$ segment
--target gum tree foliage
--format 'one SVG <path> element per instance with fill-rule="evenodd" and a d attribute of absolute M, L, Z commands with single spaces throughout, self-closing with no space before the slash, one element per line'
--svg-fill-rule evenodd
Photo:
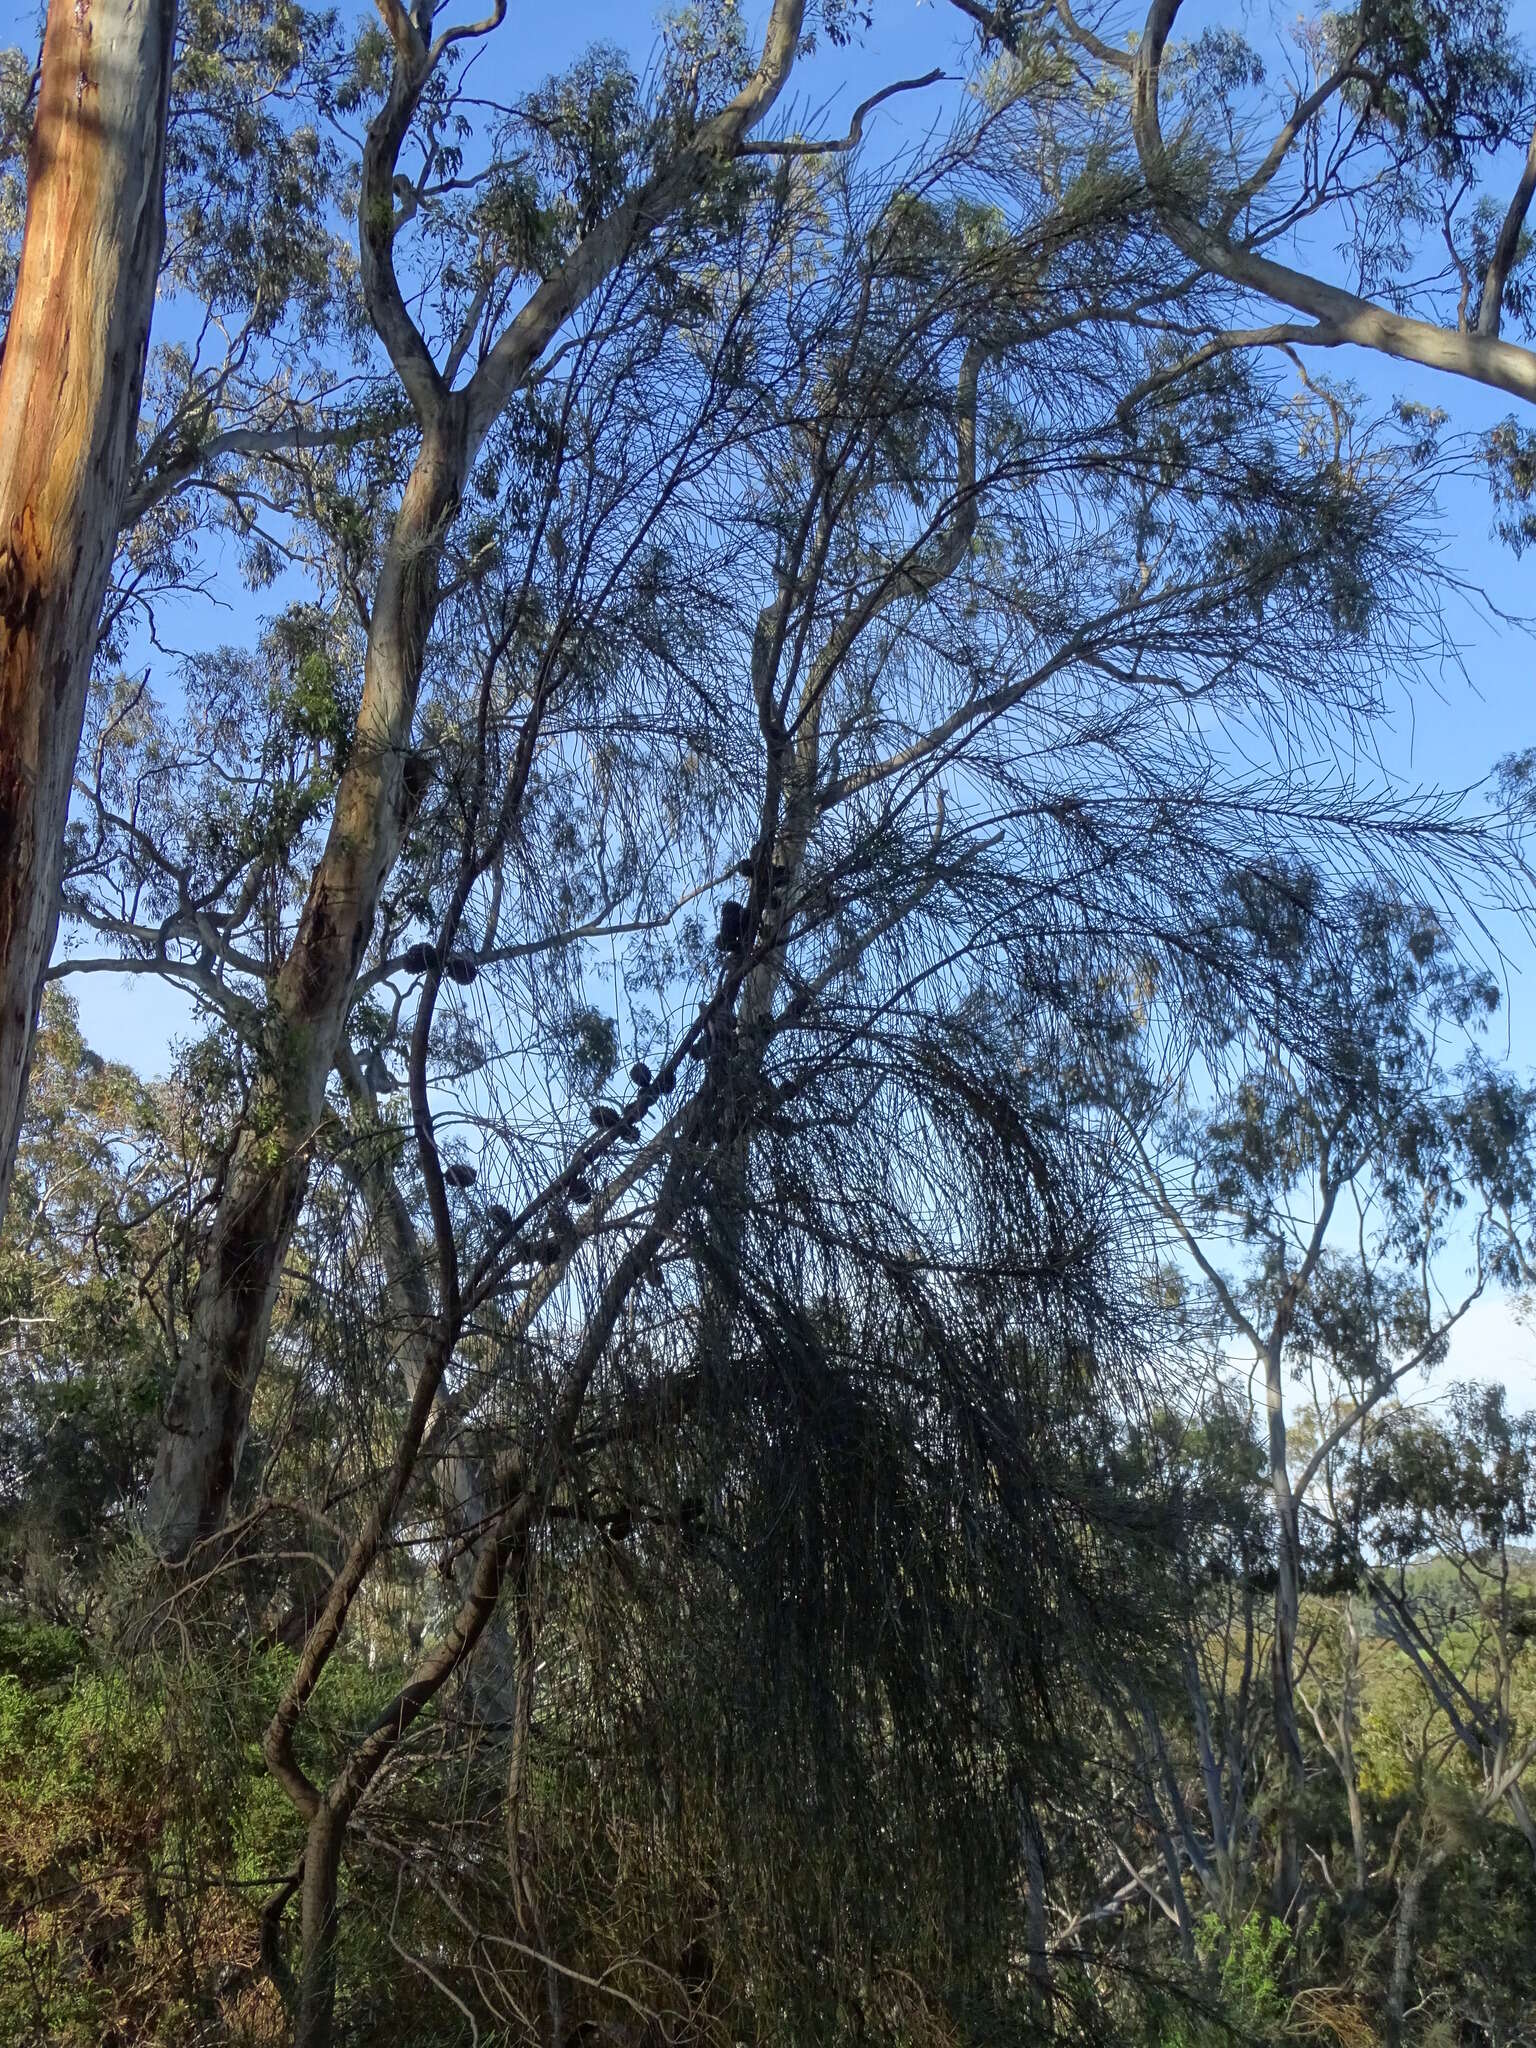
<path fill-rule="evenodd" d="M 1431 1707 L 1415 1740 L 1401 1742 L 1414 1793 L 1389 1862 L 1396 1921 L 1385 1994 L 1388 2039 L 1404 2038 L 1417 1982 L 1436 1970 L 1435 1939 L 1472 1944 L 1464 1885 L 1493 1917 L 1499 1891 L 1518 1896 L 1528 1890 L 1536 1864 L 1536 1826 L 1529 1803 L 1536 1752 L 1536 1697 L 1531 1660 L 1536 1620 L 1530 1553 L 1533 1500 L 1533 1417 L 1510 1414 L 1502 1387 L 1465 1385 L 1454 1388 L 1443 1414 L 1427 1416 L 1393 1404 L 1373 1416 L 1349 1447 L 1328 1489 L 1330 1518 L 1339 1541 L 1360 1561 L 1359 1586 L 1377 1629 L 1412 1674 L 1414 1693 Z M 1492 2031 L 1522 2023 L 1507 2007 L 1502 1972 L 1495 1970 L 1473 2006 L 1478 2021 Z M 1478 1888 L 1477 1865 L 1492 1866 Z"/>
<path fill-rule="evenodd" d="M 1530 1601 L 1536 1576 L 1528 1543 L 1530 1418 L 1509 1413 L 1501 1389 L 1460 1387 L 1435 1414 L 1388 1397 L 1341 1441 L 1312 1513 L 1337 1548 L 1304 1579 L 1296 1672 L 1307 1782 L 1296 1820 L 1304 1850 L 1304 1901 L 1284 1920 L 1268 1908 L 1269 1860 L 1287 1810 L 1264 1670 L 1275 1581 L 1265 1455 L 1252 1404 L 1219 1387 L 1194 1414 L 1165 1412 L 1133 1430 L 1116 1463 L 1117 1486 L 1131 1492 L 1153 1468 L 1165 1475 L 1160 1499 L 1184 1524 L 1177 1554 L 1187 1635 L 1176 1657 L 1119 1671 L 1112 1692 L 1096 1684 L 1085 1709 L 1080 1776 L 1038 1809 L 1050 1870 L 1050 1949 L 1065 1990 L 1085 1953 L 1090 1980 L 1113 1987 L 1117 1968 L 1137 1986 L 1121 1996 L 1125 2031 L 1136 2038 L 1211 2043 L 1231 2033 L 1277 2044 L 1302 2032 L 1362 2042 L 1521 2039 L 1530 1997 L 1526 1951 L 1514 1932 L 1536 1894 L 1524 1802 L 1532 1786 Z M 1303 1410 L 1298 1437 L 1329 1419 Z"/>
<path fill-rule="evenodd" d="M 1519 1284 L 1528 1275 L 1532 1169 L 1530 1093 L 1486 1059 L 1477 1038 L 1498 1005 L 1497 983 L 1460 962 L 1440 924 L 1424 908 L 1373 892 L 1330 901 L 1308 871 L 1263 869 L 1234 877 L 1228 901 L 1231 929 L 1284 981 L 1283 1007 L 1231 1019 L 1228 1041 L 1211 1067 L 1166 1083 L 1127 1040 L 1128 1061 L 1092 1054 L 1116 1113 L 1133 1132 L 1138 1168 L 1153 1211 L 1207 1294 L 1220 1345 L 1235 1344 L 1263 1385 L 1276 1578 L 1271 1680 L 1274 1726 L 1286 1765 L 1291 1809 L 1302 1800 L 1304 1772 L 1295 1678 L 1308 1494 L 1336 1450 L 1410 1373 L 1440 1361 L 1451 1331 L 1488 1286 Z M 1287 1385 L 1300 1381 L 1321 1418 L 1317 1441 L 1299 1458 L 1289 1436 Z M 1293 1820 L 1283 1833 L 1276 1875 L 1277 1907 L 1294 1911 L 1300 1896 L 1299 1842 Z"/>
<path fill-rule="evenodd" d="M 91 1609 L 103 1527 L 122 1526 L 141 1484 L 167 1377 L 186 1176 L 179 1159 L 177 1102 L 85 1045 L 71 999 L 55 988 L 45 998 L 35 1066 L 0 1256 L 5 1405 L 0 1451 L 6 1575 L 28 1609 L 58 1623 L 77 1622 Z"/>
<path fill-rule="evenodd" d="M 975 0 L 955 0 L 988 45 L 1031 63 L 1037 45 L 1071 53 L 1121 111 L 1124 141 L 1173 248 L 1195 274 L 1225 281 L 1232 291 L 1218 320 L 1191 323 L 1168 368 L 1238 350 L 1360 348 L 1483 386 L 1519 401 L 1515 412 L 1482 438 L 1501 534 L 1519 550 L 1531 539 L 1532 431 L 1526 412 L 1536 394 L 1536 355 L 1529 343 L 1530 208 L 1536 195 L 1536 70 L 1519 15 L 1498 0 L 1468 6 L 1393 0 L 1303 12 L 1268 39 L 1234 14 L 1179 40 L 1180 0 L 1158 0 L 1145 11 L 1114 6 L 989 8 Z M 1446 413 L 1415 404 L 1405 407 L 1433 434 Z"/>

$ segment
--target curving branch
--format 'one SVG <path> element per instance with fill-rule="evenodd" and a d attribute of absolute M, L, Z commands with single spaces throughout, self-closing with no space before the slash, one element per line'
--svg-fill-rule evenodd
<path fill-rule="evenodd" d="M 739 146 L 738 154 L 744 156 L 760 155 L 777 157 L 818 156 L 851 152 L 862 141 L 864 120 L 876 107 L 899 94 L 924 89 L 945 79 L 947 74 L 937 67 L 921 77 L 897 81 L 868 97 L 855 108 L 847 135 L 840 138 L 815 139 L 794 137 L 776 141 L 746 141 Z"/>
<path fill-rule="evenodd" d="M 1416 1369 L 1425 1364 L 1438 1347 L 1481 1297 L 1486 1288 L 1486 1274 L 1481 1270 L 1481 1259 L 1476 1285 L 1402 1365 L 1398 1366 L 1322 1437 L 1296 1480 L 1293 1491 L 1298 1502 L 1302 1500 L 1326 1460 L 1380 1402 Z"/>
<path fill-rule="evenodd" d="M 379 10 L 394 46 L 395 60 L 385 103 L 369 124 L 364 145 L 358 211 L 360 270 L 367 312 L 422 426 L 439 421 L 448 390 L 423 336 L 407 306 L 394 265 L 394 240 L 399 224 L 395 201 L 395 176 L 399 155 L 435 60 L 400 0 L 378 0 Z"/>
<path fill-rule="evenodd" d="M 126 498 L 121 526 L 126 529 L 189 483 L 197 481 L 210 466 L 228 456 L 279 456 L 326 449 L 347 450 L 370 438 L 397 430 L 408 422 L 409 414 L 397 409 L 379 418 L 311 427 L 297 424 L 287 427 L 229 429 L 187 449 L 147 475 L 141 476 Z"/>
<path fill-rule="evenodd" d="M 1462 331 L 1394 312 L 1372 300 L 1265 256 L 1229 234 L 1225 219 L 1214 228 L 1205 226 L 1183 203 L 1162 129 L 1159 99 L 1162 59 L 1182 0 L 1156 0 L 1148 13 L 1132 69 L 1131 132 L 1143 173 L 1167 233 L 1179 251 L 1204 270 L 1306 315 L 1317 324 L 1301 338 L 1314 346 L 1357 345 L 1398 360 L 1452 373 L 1529 402 L 1536 402 L 1536 352 L 1497 340 L 1497 318 L 1478 330 Z M 1346 80 L 1338 72 L 1327 83 L 1336 92 Z"/>

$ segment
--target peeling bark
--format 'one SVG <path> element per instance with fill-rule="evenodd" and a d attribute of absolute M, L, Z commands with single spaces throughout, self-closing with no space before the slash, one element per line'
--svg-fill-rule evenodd
<path fill-rule="evenodd" d="M 5 1209 L 42 982 L 56 934 L 63 835 L 100 615 L 130 475 L 155 286 L 162 246 L 165 131 L 176 13 L 174 0 L 52 0 L 45 27 L 38 103 L 29 159 L 27 212 L 16 291 L 0 367 L 0 1215 Z"/>

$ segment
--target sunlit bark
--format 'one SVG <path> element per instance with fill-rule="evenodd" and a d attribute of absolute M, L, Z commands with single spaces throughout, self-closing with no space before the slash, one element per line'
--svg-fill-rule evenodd
<path fill-rule="evenodd" d="M 28 205 L 16 291 L 0 369 L 0 1213 L 8 1192 L 41 985 L 57 929 L 62 840 L 100 614 L 130 472 L 163 228 L 165 129 L 175 25 L 175 0 L 53 0 L 47 19 L 28 177 Z"/>

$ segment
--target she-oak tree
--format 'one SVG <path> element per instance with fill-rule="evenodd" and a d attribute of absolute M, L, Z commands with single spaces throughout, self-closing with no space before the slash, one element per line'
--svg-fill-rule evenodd
<path fill-rule="evenodd" d="M 438 74 L 455 55 L 462 32 L 447 30 L 429 47 L 408 19 L 395 16 L 382 104 L 369 125 L 360 168 L 361 282 L 370 327 L 385 343 L 421 442 L 365 599 L 352 580 L 364 633 L 361 685 L 330 806 L 327 844 L 316 855 L 297 926 L 263 967 L 258 1059 L 245 1121 L 222 1168 L 148 1511 L 153 1541 L 173 1558 L 217 1527 L 228 1505 L 286 1247 L 303 1195 L 382 889 L 433 765 L 411 732 L 440 593 L 438 561 L 479 450 L 556 338 L 669 215 L 722 181 L 731 157 L 761 151 L 790 166 L 814 146 L 746 139 L 783 88 L 801 19 L 775 13 L 761 57 L 719 112 L 701 118 L 688 99 L 661 107 L 637 181 L 623 162 L 576 172 L 569 251 L 528 248 L 538 230 L 516 165 L 459 178 L 453 91 Z M 1080 624 L 1056 633 L 1043 672 L 1030 668 L 947 715 L 904 757 L 911 766 L 982 731 L 1080 658 L 1103 659 Z M 763 817 L 785 802 L 783 872 L 798 868 L 820 712 L 819 686 L 806 685 L 782 739 L 766 726 L 770 777 Z M 908 601 L 959 566 L 985 489 L 965 485 L 941 569 L 917 560 L 868 598 L 818 658 L 833 669 L 898 598 Z M 1000 272 L 988 288 L 997 300 L 959 367 L 961 458 L 976 429 L 966 423 L 991 359 L 1008 352 L 1010 319 L 1030 338 L 1032 280 Z M 427 262 L 444 264 L 436 285 L 457 293 L 439 368 L 396 277 L 396 241 L 415 222 L 425 223 Z M 1164 281 L 1150 274 L 1104 313 L 1088 297 L 1048 314 L 1045 330 L 1083 337 L 1092 319 L 1154 327 Z M 1102 614 L 1148 621 L 1171 659 L 1180 651 L 1172 620 L 1179 603 L 1228 605 L 1180 581 L 1153 604 L 1145 590 Z M 1095 209 L 1124 210 L 1127 191 L 1112 180 L 1099 196 L 1087 178 L 1051 237 L 1084 240 Z M 481 250 L 467 267 L 429 238 L 457 231 L 447 206 L 459 183 L 487 194 L 463 224 Z M 235 903 L 175 901 L 174 918 L 197 920 L 200 947 L 252 910 L 238 890 Z M 511 835 L 547 706 L 536 698 L 497 830 Z M 753 660 L 782 658 L 783 598 L 762 611 Z M 414 183 L 396 168 L 417 113 L 426 163 Z M 1289 573 L 1286 535 L 1274 555 L 1238 567 L 1271 583 Z M 533 104 L 527 119 L 569 154 L 558 111 Z M 529 269 L 541 280 L 519 312 L 504 312 L 517 278 Z M 834 521 L 810 503 L 802 515 L 804 547 Z M 1259 471 L 1230 465 L 1217 487 L 1254 490 Z M 1127 473 L 1136 492 L 1157 491 L 1155 466 L 1139 484 L 1134 455 Z M 746 1007 L 760 1010 L 778 983 L 765 981 Z M 1115 364 L 1107 375 L 1134 390 L 1138 376 Z M 415 1105 L 423 1133 L 432 1122 L 424 1098 Z M 852 796 L 863 785 L 834 777 L 834 787 Z M 500 859 L 500 843 L 480 856 L 487 869 Z"/>

